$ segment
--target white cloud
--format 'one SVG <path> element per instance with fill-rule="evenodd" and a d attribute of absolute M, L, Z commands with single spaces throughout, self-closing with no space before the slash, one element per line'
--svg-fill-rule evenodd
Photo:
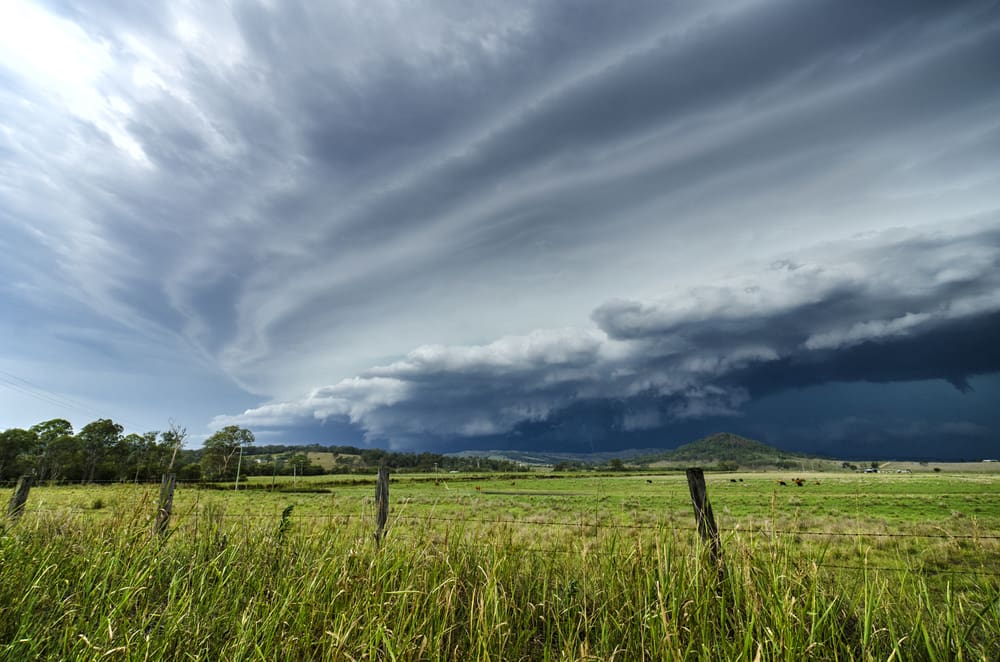
<path fill-rule="evenodd" d="M 919 265 L 884 264 L 877 248 L 861 259 L 837 259 L 835 246 L 810 255 L 803 247 L 897 226 L 911 228 L 1000 209 L 996 163 L 1000 101 L 992 59 L 996 18 L 974 5 L 899 10 L 896 6 L 808 7 L 771 0 L 674 6 L 636 1 L 626 13 L 608 3 L 519 0 L 513 4 L 354 2 L 299 6 L 282 3 L 142 3 L 124 11 L 110 3 L 65 1 L 46 9 L 14 0 L 0 6 L 0 154 L 0 244 L 9 258 L 0 268 L 0 304 L 71 311 L 87 309 L 93 334 L 124 326 L 149 345 L 178 353 L 177 365 L 210 365 L 262 399 L 288 403 L 247 413 L 266 422 L 343 416 L 376 434 L 503 431 L 523 421 L 544 422 L 572 402 L 653 394 L 722 404 L 673 407 L 681 415 L 736 409 L 734 396 L 696 390 L 711 380 L 782 360 L 808 342 L 829 347 L 912 334 L 995 307 L 995 291 L 969 291 L 961 285 L 996 260 L 990 247 L 956 243 Z M 838 290 L 884 292 L 890 299 L 930 297 L 949 287 L 957 292 L 938 306 L 844 315 L 840 321 L 775 329 L 768 321 L 832 301 Z M 298 395 L 329 382 L 307 405 Z M 33 339 L 42 354 L 46 333 Z"/>
<path fill-rule="evenodd" d="M 906 313 L 905 315 L 888 320 L 872 320 L 854 323 L 848 328 L 842 328 L 824 332 L 810 336 L 803 345 L 809 350 L 828 349 L 899 335 L 904 335 L 909 331 L 935 318 L 933 313 Z"/>
<path fill-rule="evenodd" d="M 973 300 L 981 303 L 982 294 L 1000 290 L 1000 277 L 990 263 L 1000 262 L 1000 224 L 973 222 L 917 232 L 889 232 L 807 250 L 793 263 L 785 260 L 762 270 L 751 293 L 732 285 L 698 288 L 684 301 L 673 298 L 647 303 L 616 301 L 601 307 L 594 317 L 611 337 L 596 329 L 544 330 L 474 346 L 424 346 L 411 351 L 406 358 L 314 392 L 307 400 L 252 409 L 234 420 L 280 425 L 274 414 L 287 406 L 295 419 L 309 412 L 318 418 L 344 416 L 375 438 L 402 439 L 412 435 L 475 436 L 511 433 L 520 423 L 544 421 L 575 403 L 594 400 L 641 403 L 621 414 L 621 430 L 643 430 L 673 420 L 738 415 L 748 399 L 755 369 L 788 360 L 821 366 L 830 361 L 828 351 L 913 337 L 947 323 L 1000 312 L 1000 303 L 964 307 L 968 315 L 961 315 L 953 303 Z M 966 270 L 962 282 L 938 279 L 940 265 L 959 258 L 962 246 L 991 246 L 992 260 L 980 255 L 979 270 Z M 887 366 L 870 365 L 872 379 L 954 378 L 966 368 L 940 366 L 913 373 L 889 357 Z M 913 355 L 909 360 L 914 366 L 927 359 Z M 880 316 L 893 309 L 905 312 L 885 318 Z M 643 399 L 660 403 L 656 407 L 641 404 Z M 828 380 L 822 371 L 813 379 Z"/>

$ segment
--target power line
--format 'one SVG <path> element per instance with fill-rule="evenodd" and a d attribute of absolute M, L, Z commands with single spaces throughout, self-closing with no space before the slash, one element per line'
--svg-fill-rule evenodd
<path fill-rule="evenodd" d="M 100 417 L 105 414 L 64 395 L 57 393 L 7 371 L 0 369 L 0 385 L 6 386 L 23 394 L 59 407 L 85 412 Z M 134 428 L 142 427 L 120 417 L 119 420 Z"/>
<path fill-rule="evenodd" d="M 10 380 L 0 376 L 0 384 L 21 393 L 63 408 L 76 408 L 68 403 L 58 400 L 56 397 L 47 395 L 43 393 L 37 393 L 28 388 L 21 386 Z"/>
<path fill-rule="evenodd" d="M 0 370 L 1 380 L 4 376 L 9 380 L 14 380 L 26 386 L 45 394 L 49 397 L 56 399 L 67 405 L 86 409 L 90 409 L 89 407 L 64 395 L 56 393 L 42 386 L 4 370 Z"/>

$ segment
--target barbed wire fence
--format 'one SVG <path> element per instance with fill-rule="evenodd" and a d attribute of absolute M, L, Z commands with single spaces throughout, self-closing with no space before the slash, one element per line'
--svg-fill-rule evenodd
<path fill-rule="evenodd" d="M 690 535 L 699 530 L 704 543 L 715 549 L 712 556 L 716 563 L 721 562 L 722 536 L 754 536 L 772 540 L 787 540 L 802 536 L 854 539 L 858 541 L 885 539 L 965 541 L 978 544 L 1000 542 L 1000 533 L 906 532 L 885 532 L 865 530 L 812 530 L 799 527 L 755 526 L 740 525 L 719 528 L 712 520 L 711 525 L 703 525 L 704 510 L 708 500 L 701 477 L 702 493 L 692 490 L 692 502 L 695 506 L 696 527 L 663 523 L 602 521 L 596 509 L 581 511 L 576 519 L 544 519 L 540 518 L 455 516 L 397 513 L 379 523 L 371 514 L 333 512 L 324 514 L 294 513 L 287 507 L 280 517 L 283 529 L 292 521 L 321 521 L 374 526 L 376 540 L 381 540 L 387 529 L 404 522 L 421 523 L 433 522 L 461 525 L 588 529 L 603 531 L 649 531 L 658 535 L 671 534 Z M 166 535 L 173 516 L 175 527 L 194 521 L 196 528 L 200 518 L 206 516 L 200 507 L 200 500 L 186 510 L 173 514 L 172 499 L 175 484 L 192 488 L 218 490 L 215 484 L 194 480 L 179 480 L 166 473 L 160 483 L 161 493 L 152 516 L 154 535 Z M 941 568 L 922 565 L 891 566 L 868 563 L 855 565 L 807 559 L 819 568 L 853 572 L 879 572 L 1000 578 L 1000 567 L 970 566 Z M 26 515 L 59 514 L 77 516 L 100 516 L 108 514 L 104 509 L 77 507 L 27 506 L 31 480 L 1 482 L 2 487 L 14 487 L 14 493 L 8 505 L 8 520 L 16 520 Z M 388 472 L 380 473 L 377 479 L 361 476 L 335 483 L 343 486 L 376 485 L 375 510 L 381 512 L 388 507 Z M 543 554 L 580 554 L 580 547 L 551 545 L 514 545 L 515 550 Z M 210 517 L 220 520 L 267 521 L 277 519 L 273 513 L 239 513 L 213 512 Z M 87 483 L 46 481 L 45 486 L 128 485 L 140 484 L 151 488 L 157 486 L 155 482 L 106 480 Z M 316 494 L 329 490 L 305 489 L 276 492 L 290 494 Z M 510 493 L 486 491 L 486 495 Z"/>

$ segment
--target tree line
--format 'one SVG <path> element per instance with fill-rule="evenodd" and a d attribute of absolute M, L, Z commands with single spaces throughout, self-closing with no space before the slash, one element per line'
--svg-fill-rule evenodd
<path fill-rule="evenodd" d="M 183 449 L 188 434 L 184 428 L 172 423 L 167 430 L 124 434 L 124 427 L 110 419 L 98 419 L 75 431 L 70 421 L 56 417 L 26 429 L 12 428 L 0 432 L 0 481 L 11 481 L 22 475 L 32 475 L 36 481 L 77 482 L 136 481 L 157 481 L 164 472 L 175 472 L 181 480 L 232 481 L 238 473 L 242 476 L 369 472 L 382 465 L 401 471 L 522 471 L 516 463 L 504 459 L 450 456 L 427 452 L 409 453 L 339 445 L 275 445 L 255 446 L 255 437 L 250 430 L 236 426 L 226 426 L 206 439 L 201 449 Z M 331 469 L 326 469 L 311 461 L 309 452 L 332 453 L 338 463 Z"/>

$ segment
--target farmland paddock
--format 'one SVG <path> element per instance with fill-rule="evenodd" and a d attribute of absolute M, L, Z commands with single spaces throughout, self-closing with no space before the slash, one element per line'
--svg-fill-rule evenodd
<path fill-rule="evenodd" d="M 987 475 L 825 475 L 800 491 L 776 486 L 777 474 L 703 474 L 727 568 L 720 583 L 692 515 L 692 495 L 684 475 L 646 475 L 519 477 L 516 484 L 484 474 L 443 480 L 448 490 L 423 476 L 394 475 L 383 538 L 373 543 L 379 513 L 375 477 L 310 477 L 309 485 L 326 492 L 300 493 L 261 490 L 217 491 L 178 481 L 168 537 L 149 537 L 161 505 L 159 485 L 34 486 L 19 521 L 6 523 L 0 544 L 0 659 L 348 659 L 780 659 L 811 657 L 818 659 L 999 659 L 996 633 L 1000 627 L 1000 478 Z"/>

